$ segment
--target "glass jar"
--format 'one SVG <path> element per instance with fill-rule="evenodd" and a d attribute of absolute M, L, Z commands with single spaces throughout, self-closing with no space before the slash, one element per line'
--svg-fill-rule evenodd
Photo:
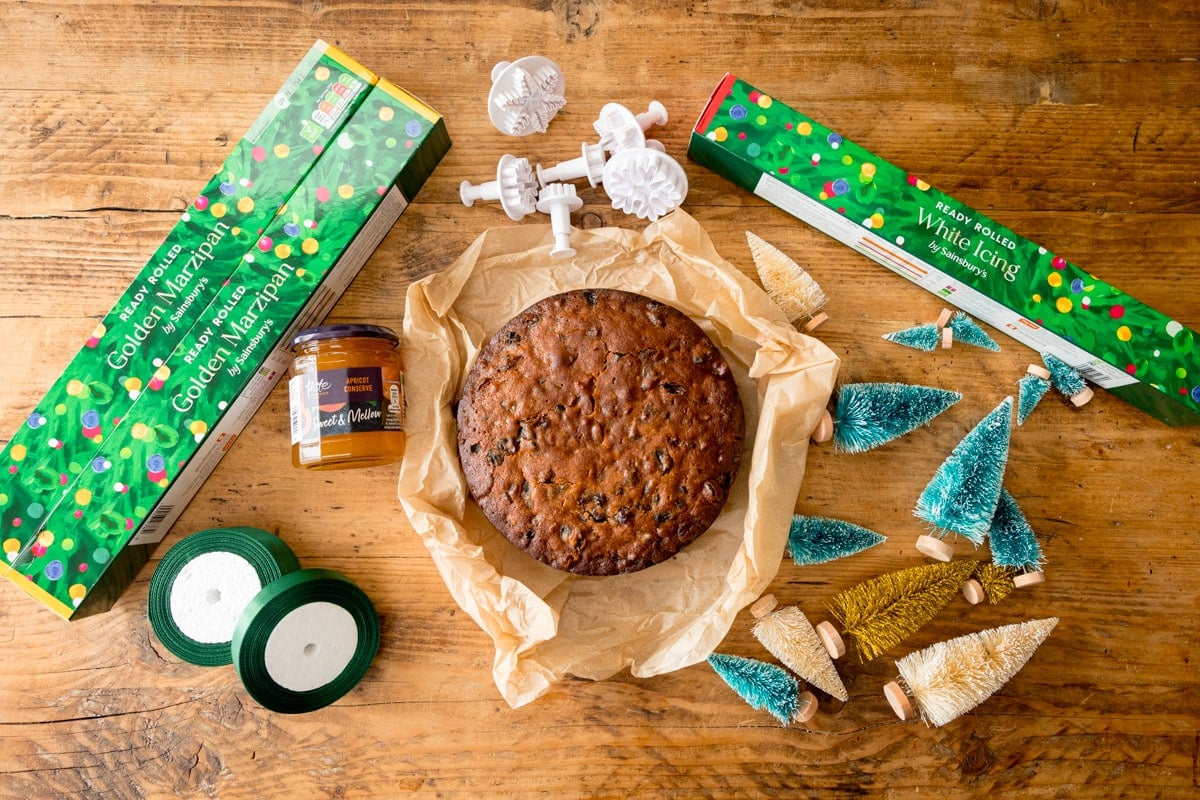
<path fill-rule="evenodd" d="M 294 357 L 289 384 L 292 465 L 310 469 L 338 469 L 385 465 L 399 460 L 405 452 L 403 366 L 398 348 L 399 337 L 389 328 L 359 324 L 340 324 L 300 330 L 290 341 Z"/>

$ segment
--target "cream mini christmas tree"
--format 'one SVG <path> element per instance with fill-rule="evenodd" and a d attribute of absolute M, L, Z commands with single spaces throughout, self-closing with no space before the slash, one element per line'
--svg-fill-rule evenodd
<path fill-rule="evenodd" d="M 884 693 L 900 719 L 911 719 L 916 713 L 933 726 L 944 725 L 976 707 L 994 694 L 1025 665 L 1057 624 L 1058 618 L 1047 618 L 999 627 L 941 642 L 906 656 L 896 663 L 900 679 L 885 686 Z"/>
<path fill-rule="evenodd" d="M 827 317 L 823 311 L 828 299 L 817 282 L 800 266 L 776 247 L 748 230 L 746 236 L 759 277 L 765 291 L 780 307 L 791 322 L 802 323 L 803 331 L 810 332 L 826 321 Z"/>
<path fill-rule="evenodd" d="M 772 595 L 766 595 L 751 606 L 751 613 L 756 619 L 752 631 L 761 644 L 782 663 L 810 684 L 839 700 L 848 701 L 849 696 L 844 684 L 814 628 L 800 609 L 793 606 L 777 608 L 777 599 Z"/>

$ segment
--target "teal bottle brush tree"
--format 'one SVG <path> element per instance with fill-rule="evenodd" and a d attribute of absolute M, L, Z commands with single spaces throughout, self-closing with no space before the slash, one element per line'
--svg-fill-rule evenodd
<path fill-rule="evenodd" d="M 756 620 L 751 631 L 765 648 L 782 663 L 810 684 L 839 700 L 849 701 L 848 692 L 817 632 L 800 609 L 794 606 L 779 608 L 775 595 L 767 594 L 751 605 L 750 612 Z"/>
<path fill-rule="evenodd" d="M 1006 489 L 1002 489 L 989 533 L 990 547 L 994 563 L 1029 574 L 1040 573 L 1044 560 L 1042 549 L 1035 533 L 1013 497 Z"/>
<path fill-rule="evenodd" d="M 794 562 L 800 566 L 824 563 L 860 552 L 886 540 L 885 536 L 869 529 L 847 522 L 829 518 L 794 515 L 790 526 L 787 547 Z"/>
<path fill-rule="evenodd" d="M 938 560 L 947 561 L 952 557 L 952 547 L 941 538 L 950 533 L 962 535 L 978 546 L 988 533 L 999 500 L 1010 442 L 1013 401 L 1008 397 L 965 436 L 939 468 L 918 499 L 913 514 L 936 527 L 936 536 L 924 535 L 918 538 L 916 545 L 918 550 Z"/>
<path fill-rule="evenodd" d="M 929 422 L 963 398 L 960 393 L 933 387 L 895 383 L 854 383 L 842 385 L 837 391 L 834 415 L 826 411 L 812 434 L 813 442 L 823 442 L 832 438 L 835 448 L 841 452 L 856 454 L 878 447 L 902 436 Z"/>
<path fill-rule="evenodd" d="M 951 348 L 953 339 L 953 330 L 947 326 L 953 313 L 948 309 L 943 308 L 935 323 L 920 325 L 882 335 L 884 339 L 903 346 L 927 352 L 934 350 L 940 343 L 943 348 Z"/>
<path fill-rule="evenodd" d="M 973 320 L 963 312 L 959 311 L 953 314 L 949 321 L 948 326 L 952 333 L 953 340 L 958 341 L 995 352 L 1000 351 L 1000 346 Z"/>
<path fill-rule="evenodd" d="M 927 352 L 934 350 L 940 344 L 942 348 L 949 349 L 955 340 L 995 352 L 1000 350 L 999 346 L 976 322 L 963 312 L 952 312 L 948 309 L 943 309 L 935 323 L 916 326 L 882 335 L 884 339 L 907 347 Z"/>
<path fill-rule="evenodd" d="M 827 303 L 826 295 L 818 283 L 800 266 L 776 247 L 748 230 L 746 235 L 753 260 L 763 288 L 793 323 L 800 323 L 803 331 L 811 333 L 828 319 L 823 310 Z"/>
<path fill-rule="evenodd" d="M 1018 425 L 1023 424 L 1043 397 L 1052 386 L 1069 399 L 1075 407 L 1081 407 L 1092 399 L 1094 393 L 1080 374 L 1073 368 L 1049 352 L 1043 352 L 1042 356 L 1045 366 L 1030 364 L 1026 373 L 1019 381 L 1019 389 L 1017 415 Z"/>
<path fill-rule="evenodd" d="M 795 721 L 806 721 L 812 717 L 817 704 L 816 697 L 810 692 L 801 692 L 798 681 L 784 669 L 776 665 L 751 658 L 727 654 L 713 653 L 707 660 L 717 674 L 741 697 L 754 708 L 767 710 L 785 727 Z"/>
<path fill-rule="evenodd" d="M 1055 389 L 1067 397 L 1074 406 L 1081 407 L 1091 400 L 1094 394 L 1078 371 L 1062 360 L 1046 350 L 1041 355 L 1046 368 L 1050 373 L 1050 381 Z"/>
<path fill-rule="evenodd" d="M 906 656 L 896 663 L 899 679 L 884 686 L 884 695 L 899 718 L 907 721 L 919 714 L 929 725 L 942 726 L 975 708 L 993 695 L 1021 670 L 1055 627 L 1059 619 L 1052 617 L 999 627 L 941 642 Z"/>
<path fill-rule="evenodd" d="M 975 575 L 963 587 L 964 596 L 972 603 L 980 603 L 984 598 L 995 605 L 1015 589 L 1044 582 L 1045 578 L 1043 570 L 1044 556 L 1035 533 L 1013 497 L 1006 489 L 1002 489 L 988 535 L 992 558 L 991 565 L 982 565 Z"/>
<path fill-rule="evenodd" d="M 1018 392 L 1017 419 L 1018 425 L 1022 425 L 1051 387 L 1051 372 L 1040 365 L 1030 364 L 1025 374 L 1018 380 Z"/>
<path fill-rule="evenodd" d="M 924 324 L 884 334 L 882 338 L 897 344 L 926 352 L 932 351 L 943 341 L 941 329 L 936 324 Z"/>

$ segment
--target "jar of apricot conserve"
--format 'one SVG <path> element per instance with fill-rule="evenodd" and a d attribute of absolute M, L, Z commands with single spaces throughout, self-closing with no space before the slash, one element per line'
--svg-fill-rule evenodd
<path fill-rule="evenodd" d="M 360 324 L 341 324 L 305 329 L 295 334 L 290 343 L 294 356 L 289 389 L 292 464 L 309 469 L 333 469 L 377 466 L 398 461 L 405 451 L 403 366 L 398 348 L 399 337 L 389 328 Z"/>

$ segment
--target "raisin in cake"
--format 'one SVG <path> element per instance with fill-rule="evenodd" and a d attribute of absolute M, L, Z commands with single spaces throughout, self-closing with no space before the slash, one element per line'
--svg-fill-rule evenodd
<path fill-rule="evenodd" d="M 633 572 L 661 562 L 701 535 L 721 512 L 739 467 L 744 431 L 743 407 L 729 365 L 702 330 L 679 310 L 637 294 L 589 288 L 545 298 L 514 317 L 484 345 L 468 375 L 457 411 L 459 453 L 469 491 L 493 525 L 517 546 L 549 566 L 583 575 L 606 575 Z"/>

